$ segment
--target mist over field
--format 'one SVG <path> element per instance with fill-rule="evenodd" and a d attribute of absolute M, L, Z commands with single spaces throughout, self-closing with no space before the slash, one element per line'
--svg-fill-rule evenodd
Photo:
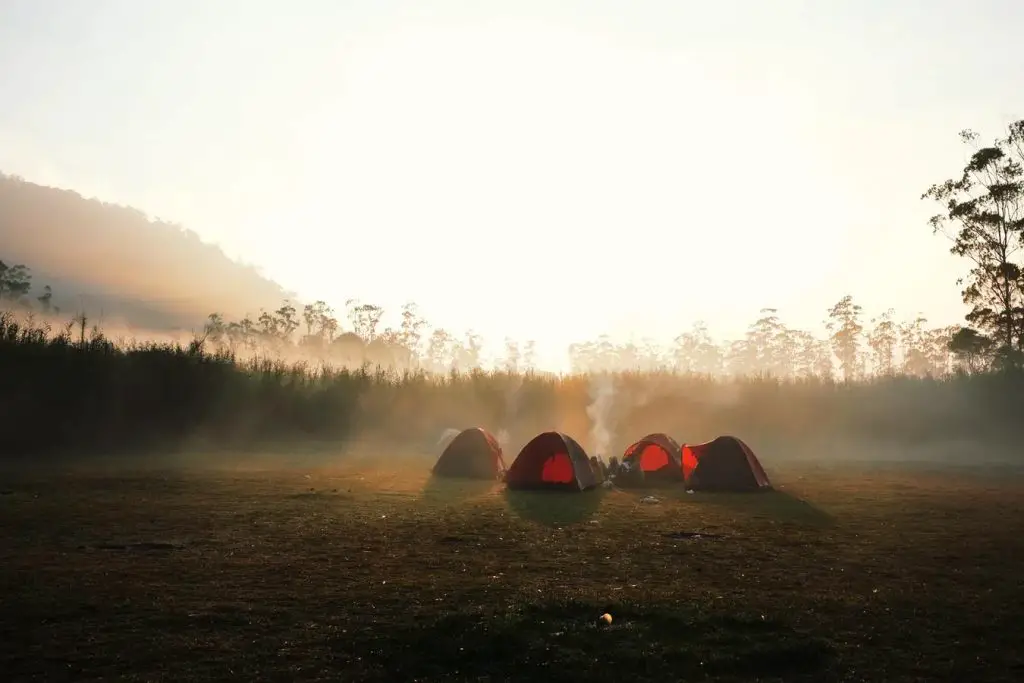
<path fill-rule="evenodd" d="M 395 342 L 374 360 L 361 338 L 345 351 L 270 336 L 238 344 L 218 330 L 109 339 L 106 332 L 78 321 L 61 328 L 25 311 L 5 316 L 0 327 L 8 386 L 19 400 L 10 402 L 2 437 L 6 462 L 38 465 L 50 458 L 59 463 L 117 462 L 124 466 L 272 467 L 276 465 L 327 466 L 355 458 L 369 468 L 376 457 L 385 468 L 405 460 L 426 471 L 443 449 L 444 433 L 479 425 L 498 435 L 509 462 L 536 433 L 553 429 L 573 435 L 589 453 L 608 459 L 645 434 L 664 431 L 683 443 L 699 443 L 723 434 L 740 435 L 766 462 L 809 461 L 825 465 L 853 461 L 918 461 L 953 464 L 1014 462 L 1020 426 L 1013 418 L 1016 375 L 966 371 L 933 334 L 930 348 L 905 350 L 899 372 L 842 379 L 803 372 L 773 344 L 790 334 L 779 322 L 760 338 L 758 324 L 745 342 L 755 348 L 730 360 L 754 364 L 758 351 L 786 374 L 727 372 L 723 352 L 719 374 L 694 372 L 680 349 L 675 359 L 651 358 L 646 369 L 616 369 L 615 360 L 635 351 L 598 346 L 602 355 L 587 360 L 578 349 L 576 362 L 601 363 L 591 371 L 560 375 L 524 370 L 518 357 L 495 369 L 459 366 L 459 348 L 443 359 L 415 353 Z M 913 362 L 926 369 L 915 375 Z"/>
<path fill-rule="evenodd" d="M 516 681 L 915 682 L 1021 683 L 1024 677 L 1019 618 L 1024 612 L 1024 89 L 1024 2 L 591 0 L 292 2 L 2 0 L 0 10 L 0 666 L 4 681 Z"/>
<path fill-rule="evenodd" d="M 963 280 L 964 325 L 890 307 L 871 282 L 884 276 L 897 289 L 900 271 L 866 270 L 850 287 L 873 290 L 870 307 L 841 289 L 809 319 L 803 297 L 791 322 L 784 301 L 765 301 L 741 333 L 723 337 L 724 318 L 682 318 L 668 309 L 587 339 L 581 335 L 618 316 L 616 308 L 668 296 L 713 300 L 731 286 L 747 302 L 791 268 L 745 271 L 754 279 L 704 273 L 693 259 L 682 271 L 690 280 L 667 281 L 635 253 L 625 258 L 642 277 L 595 278 L 585 284 L 580 304 L 538 305 L 536 299 L 567 288 L 530 289 L 533 278 L 509 278 L 520 267 L 512 260 L 494 266 L 490 280 L 459 264 L 457 277 L 480 283 L 461 315 L 465 330 L 432 322 L 413 298 L 446 270 L 406 277 L 398 264 L 368 282 L 392 288 L 401 280 L 406 304 L 390 307 L 335 292 L 328 298 L 298 295 L 188 229 L 130 208 L 9 175 L 0 176 L 0 361 L 3 373 L 0 448 L 9 464 L 95 463 L 99 457 L 130 465 L 317 462 L 324 465 L 351 458 L 411 459 L 424 468 L 439 455 L 445 432 L 479 425 L 499 436 L 508 461 L 538 432 L 557 429 L 575 437 L 589 453 L 607 461 L 644 434 L 663 431 L 682 443 L 699 443 L 727 433 L 748 441 L 765 462 L 919 461 L 962 465 L 1014 461 L 1021 425 L 1016 414 L 1024 349 L 1019 206 L 1003 195 L 1020 193 L 1024 122 L 1017 121 L 989 143 L 973 131 L 960 134 L 969 154 L 961 175 L 932 185 L 918 198 L 939 212 L 931 221 L 934 239 L 958 259 L 962 270 L 944 273 L 944 286 Z M 529 310 L 509 309 L 509 282 L 522 289 L 514 298 L 533 301 Z M 311 241 L 303 273 L 323 275 Z M 338 273 L 374 255 L 343 257 L 339 250 Z M 490 338 L 470 325 L 485 321 Z M 447 263 L 464 263 L 465 256 L 446 255 Z M 534 334 L 541 319 L 551 333 Z"/>
<path fill-rule="evenodd" d="M 354 458 L 370 466 L 373 454 L 390 465 L 402 458 L 425 468 L 439 455 L 444 432 L 479 425 L 498 435 L 509 461 L 538 432 L 555 429 L 573 435 L 590 454 L 608 460 L 644 434 L 664 431 L 683 443 L 699 443 L 727 433 L 744 438 L 769 465 L 775 462 L 915 461 L 974 465 L 1018 460 L 1014 443 L 1023 428 L 1014 416 L 1020 388 L 1016 321 L 1008 344 L 999 342 L 1001 319 L 977 309 L 969 319 L 985 322 L 993 337 L 970 327 L 932 325 L 922 316 L 902 317 L 891 309 L 868 313 L 848 294 L 822 313 L 825 323 L 818 331 L 789 327 L 782 310 L 764 307 L 740 339 L 717 340 L 703 320 L 684 327 L 671 343 L 601 337 L 565 348 L 566 367 L 559 373 L 536 369 L 535 340 L 518 338 L 511 329 L 501 350 L 485 352 L 485 340 L 471 329 L 461 334 L 431 324 L 412 302 L 390 317 L 381 306 L 350 299 L 342 312 L 321 300 L 306 303 L 282 296 L 281 290 L 180 229 L 148 221 L 140 214 L 11 178 L 3 178 L 5 226 L 71 226 L 78 216 L 91 216 L 95 232 L 137 235 L 139 252 L 157 260 L 122 270 L 120 252 L 76 250 L 73 261 L 90 267 L 68 271 L 64 277 L 131 294 L 138 302 L 123 306 L 112 294 L 100 306 L 55 288 L 29 264 L 7 259 L 0 268 L 0 337 L 6 401 L 0 440 L 7 463 L 115 461 L 124 465 L 235 466 L 298 463 L 324 466 Z M 144 283 L 176 278 L 175 252 L 202 254 L 206 275 L 185 281 L 177 298 L 164 296 Z M 64 262 L 48 258 L 42 230 L 3 232 L 16 254 L 37 254 L 51 271 Z M 217 281 L 236 294 L 212 294 L 208 306 L 201 300 L 204 284 Z M 142 272 L 163 274 L 153 279 L 131 280 Z"/>

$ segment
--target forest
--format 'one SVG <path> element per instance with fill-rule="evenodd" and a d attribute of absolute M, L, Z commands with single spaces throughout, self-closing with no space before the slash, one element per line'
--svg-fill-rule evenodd
<path fill-rule="evenodd" d="M 481 338 L 471 331 L 459 334 L 430 326 L 412 302 L 403 307 L 399 326 L 382 328 L 383 308 L 351 299 L 340 313 L 324 302 L 300 303 L 265 285 L 281 304 L 260 307 L 255 315 L 209 312 L 201 329 L 184 341 L 111 340 L 90 316 L 55 307 L 59 292 L 33 275 L 33 264 L 15 259 L 0 262 L 0 363 L 7 406 L 0 452 L 20 454 L 196 447 L 247 447 L 273 439 L 343 440 L 365 435 L 423 444 L 442 427 L 484 422 L 511 432 L 551 426 L 588 433 L 594 374 L 615 374 L 616 415 L 611 419 L 625 431 L 677 429 L 693 440 L 735 430 L 766 440 L 866 439 L 921 443 L 983 437 L 1002 444 L 1020 430 L 1014 411 L 1024 348 L 1024 277 L 1016 260 L 1024 231 L 1024 120 L 1011 125 L 1006 136 L 982 148 L 977 134 L 965 130 L 960 137 L 975 148 L 961 175 L 931 186 L 921 197 L 941 207 L 931 224 L 971 266 L 963 280 L 963 299 L 971 308 L 963 326 L 933 326 L 919 315 L 901 319 L 892 309 L 868 316 L 850 295 L 840 296 L 825 316 L 825 334 L 788 328 L 779 309 L 765 307 L 741 340 L 714 340 L 702 321 L 682 331 L 668 349 L 649 342 L 623 343 L 604 337 L 571 345 L 571 375 L 534 372 L 534 341 L 507 338 L 502 358 L 483 359 Z"/>

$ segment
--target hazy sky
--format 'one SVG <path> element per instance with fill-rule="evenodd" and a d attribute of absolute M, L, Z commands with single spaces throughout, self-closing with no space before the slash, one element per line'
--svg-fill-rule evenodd
<path fill-rule="evenodd" d="M 965 268 L 925 223 L 936 208 L 918 198 L 928 185 L 958 172 L 967 153 L 955 134 L 968 126 L 991 138 L 1024 112 L 1024 4 L 1016 0 L 856 0 L 585 1 L 553 0 L 390 2 L 228 0 L 3 0 L 0 4 L 0 170 L 139 208 L 190 227 L 306 298 L 322 297 L 339 306 L 352 297 L 394 308 L 414 298 L 432 322 L 460 331 L 470 326 L 497 342 L 507 335 L 538 340 L 549 365 L 571 340 L 607 333 L 669 340 L 700 317 L 722 336 L 739 335 L 761 307 L 775 306 L 791 324 L 814 327 L 840 296 L 852 293 L 872 315 L 891 305 L 907 317 L 920 311 L 937 323 L 958 323 L 963 311 L 955 281 Z"/>

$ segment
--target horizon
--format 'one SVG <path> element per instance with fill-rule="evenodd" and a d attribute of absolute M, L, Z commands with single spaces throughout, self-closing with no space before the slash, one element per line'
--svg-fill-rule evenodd
<path fill-rule="evenodd" d="M 564 370 L 569 344 L 607 334 L 619 341 L 649 337 L 664 344 L 702 319 L 718 340 L 740 337 L 762 308 L 775 308 L 786 324 L 818 333 L 829 306 L 850 293 L 868 319 L 892 307 L 903 320 L 922 314 L 935 326 L 962 323 L 965 310 L 956 281 L 968 268 L 926 224 L 938 207 L 918 198 L 930 184 L 958 174 L 967 155 L 956 133 L 970 127 L 990 141 L 1024 108 L 1011 83 L 1024 62 L 1003 38 L 1024 20 L 1024 7 L 996 1 L 967 8 L 951 3 L 907 3 L 887 13 L 878 2 L 811 7 L 797 0 L 767 8 L 747 1 L 742 16 L 698 3 L 652 3 L 611 14 L 614 2 L 551 6 L 525 2 L 504 13 L 451 1 L 426 11 L 405 3 L 351 5 L 304 2 L 309 14 L 277 15 L 270 1 L 233 9 L 182 1 L 171 10 L 110 0 L 44 14 L 37 3 L 14 1 L 0 9 L 0 90 L 12 104 L 0 112 L 0 171 L 138 209 L 186 227 L 234 258 L 255 265 L 301 301 L 326 300 L 341 316 L 346 298 L 381 305 L 391 319 L 405 301 L 415 301 L 430 324 L 455 331 L 474 329 L 499 349 L 507 337 L 538 342 L 538 367 Z M 942 48 L 953 38 L 969 44 L 954 52 Z M 645 263 L 637 278 L 614 278 Z"/>

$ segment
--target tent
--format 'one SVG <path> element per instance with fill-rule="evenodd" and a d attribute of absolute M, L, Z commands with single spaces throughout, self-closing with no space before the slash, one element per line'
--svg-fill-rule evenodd
<path fill-rule="evenodd" d="M 436 444 L 436 448 L 445 449 L 463 430 L 452 428 L 448 428 L 443 431 Z"/>
<path fill-rule="evenodd" d="M 655 480 L 676 481 L 683 481 L 683 473 L 681 461 L 681 448 L 675 440 L 663 433 L 654 433 L 646 436 L 627 447 L 624 452 L 622 459 L 622 463 L 632 469 L 638 468 L 643 474 L 645 481 Z"/>
<path fill-rule="evenodd" d="M 506 479 L 508 489 L 545 489 L 581 491 L 593 488 L 598 485 L 598 478 L 585 451 L 571 436 L 558 432 L 545 432 L 535 437 L 523 447 L 509 469 Z"/>
<path fill-rule="evenodd" d="M 482 428 L 477 427 L 464 430 L 452 439 L 433 467 L 434 476 L 481 479 L 496 479 L 505 471 L 502 450 L 495 437 Z"/>
<path fill-rule="evenodd" d="M 741 439 L 731 436 L 720 436 L 710 442 L 694 445 L 683 445 L 681 452 L 683 474 L 689 488 L 693 490 L 714 491 L 759 491 L 771 489 L 771 485 L 765 472 L 752 450 Z"/>

